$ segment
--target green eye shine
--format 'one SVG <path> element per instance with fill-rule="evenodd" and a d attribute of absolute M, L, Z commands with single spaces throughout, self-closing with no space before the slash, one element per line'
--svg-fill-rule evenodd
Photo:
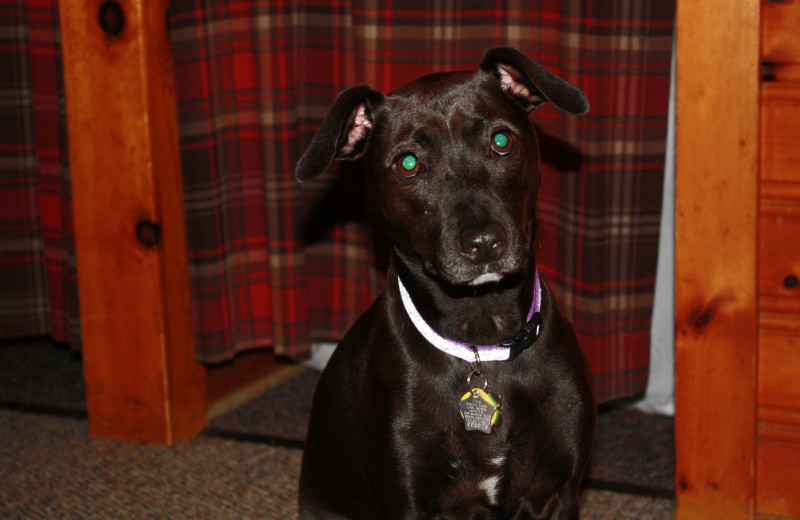
<path fill-rule="evenodd" d="M 491 147 L 494 152 L 500 155 L 504 155 L 510 152 L 514 144 L 514 138 L 513 134 L 501 131 L 492 135 Z"/>
<path fill-rule="evenodd" d="M 397 172 L 406 177 L 411 177 L 417 174 L 420 168 L 417 158 L 412 154 L 404 154 L 396 161 L 395 166 Z"/>

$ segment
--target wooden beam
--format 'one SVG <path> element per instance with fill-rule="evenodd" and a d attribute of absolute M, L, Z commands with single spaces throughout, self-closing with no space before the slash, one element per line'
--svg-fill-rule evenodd
<path fill-rule="evenodd" d="M 180 170 L 172 58 L 166 21 L 167 0 L 60 1 L 60 8 L 78 270 L 84 365 L 91 435 L 99 437 L 170 444 L 195 435 L 206 425 L 205 369 L 195 362 Z"/>
<path fill-rule="evenodd" d="M 723 518 L 730 520 L 754 518 L 754 494 L 756 411 L 757 289 L 756 280 L 759 119 L 759 0 L 744 0 L 733 2 L 698 2 L 694 0 L 678 0 L 677 11 L 676 262 L 676 519 Z"/>

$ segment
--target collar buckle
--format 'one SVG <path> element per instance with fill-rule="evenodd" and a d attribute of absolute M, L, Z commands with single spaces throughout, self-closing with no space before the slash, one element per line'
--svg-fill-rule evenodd
<path fill-rule="evenodd" d="M 541 312 L 535 312 L 531 318 L 513 337 L 503 340 L 499 343 L 501 346 L 509 349 L 509 354 L 508 361 L 515 359 L 521 353 L 535 342 L 541 330 L 541 326 L 543 322 Z"/>

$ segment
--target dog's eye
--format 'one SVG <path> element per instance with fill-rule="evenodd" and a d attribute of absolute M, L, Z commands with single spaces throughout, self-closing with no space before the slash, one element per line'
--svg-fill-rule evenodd
<path fill-rule="evenodd" d="M 501 131 L 492 135 L 491 142 L 492 151 L 500 155 L 505 155 L 511 151 L 515 142 L 513 134 Z"/>
<path fill-rule="evenodd" d="M 401 175 L 407 177 L 413 177 L 420 171 L 420 164 L 416 157 L 412 154 L 402 154 L 396 161 L 394 165 L 396 171 Z"/>

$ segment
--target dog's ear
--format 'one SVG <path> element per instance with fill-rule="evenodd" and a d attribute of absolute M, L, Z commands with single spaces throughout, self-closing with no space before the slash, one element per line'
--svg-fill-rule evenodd
<path fill-rule="evenodd" d="M 334 159 L 355 160 L 362 156 L 373 130 L 374 123 L 372 111 L 383 99 L 383 95 L 364 84 L 346 90 L 340 93 L 308 148 L 300 158 L 296 166 L 295 175 L 298 181 L 308 180 L 322 173 Z"/>
<path fill-rule="evenodd" d="M 504 90 L 522 105 L 527 111 L 531 111 L 548 101 L 561 110 L 576 115 L 581 115 L 589 111 L 589 103 L 584 93 L 577 87 L 557 76 L 515 48 L 509 47 L 489 49 L 484 55 L 478 67 L 494 75 L 500 83 Z"/>

